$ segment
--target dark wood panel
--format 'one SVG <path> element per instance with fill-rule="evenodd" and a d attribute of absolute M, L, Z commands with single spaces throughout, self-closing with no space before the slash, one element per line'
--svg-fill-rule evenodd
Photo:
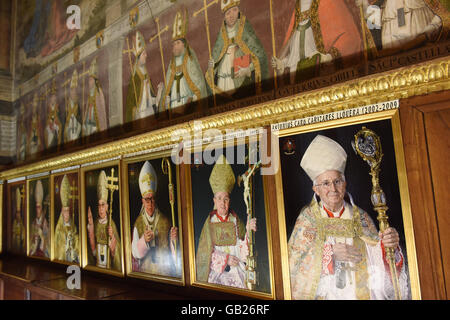
<path fill-rule="evenodd" d="M 450 291 L 450 268 L 448 267 L 450 263 L 450 230 L 450 213 L 447 207 L 449 198 L 448 185 L 450 178 L 448 167 L 450 156 L 450 145 L 448 137 L 450 137 L 450 106 L 447 102 L 445 110 L 424 113 L 429 155 L 434 195 L 442 257 L 442 261 L 444 268 L 444 277 L 445 279 L 447 298 Z"/>
<path fill-rule="evenodd" d="M 42 288 L 31 286 L 27 287 L 30 293 L 30 300 L 59 300 L 59 294 L 50 290 L 47 290 Z"/>
<path fill-rule="evenodd" d="M 14 279 L 3 279 L 4 293 L 4 297 L 3 295 L 4 300 L 24 300 L 25 298 L 25 286 L 24 282 Z"/>
<path fill-rule="evenodd" d="M 436 207 L 427 141 L 427 130 L 423 113 L 426 108 L 430 110 L 442 110 L 441 106 L 450 100 L 449 92 L 445 92 L 427 96 L 423 96 L 410 99 L 402 100 L 400 104 L 400 115 L 408 181 L 411 203 L 411 210 L 412 214 L 421 290 L 422 299 L 447 299 L 445 284 L 444 270 L 450 268 L 442 264 L 442 253 L 438 221 L 436 214 Z"/>

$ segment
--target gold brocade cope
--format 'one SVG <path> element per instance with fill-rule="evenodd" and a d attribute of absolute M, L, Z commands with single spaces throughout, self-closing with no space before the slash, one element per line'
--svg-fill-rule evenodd
<path fill-rule="evenodd" d="M 96 223 L 95 230 L 96 242 L 103 245 L 107 245 L 108 243 L 108 239 L 107 224 Z"/>
<path fill-rule="evenodd" d="M 219 223 L 211 223 L 211 235 L 213 243 L 217 246 L 228 246 L 235 245 L 237 240 L 235 228 L 235 224 L 232 222 L 221 222 Z"/>
<path fill-rule="evenodd" d="M 209 274 L 210 269 L 211 257 L 215 245 L 218 245 L 214 241 L 213 226 L 223 224 L 223 222 L 217 223 L 211 223 L 211 217 L 218 211 L 214 211 L 209 214 L 204 224 L 201 232 L 198 246 L 196 254 L 196 272 L 197 280 L 203 282 L 207 282 Z M 236 218 L 237 235 L 242 241 L 245 237 L 246 229 L 244 224 L 233 211 L 229 214 Z M 235 226 L 233 226 L 233 230 L 235 230 Z"/>
<path fill-rule="evenodd" d="M 322 268 L 322 260 L 324 243 L 329 236 L 334 237 L 353 238 L 353 245 L 357 248 L 362 255 L 362 260 L 350 269 L 355 272 L 356 290 L 355 295 L 358 300 L 370 300 L 370 292 L 368 286 L 367 255 L 364 242 L 361 238 L 362 234 L 362 229 L 360 213 L 358 208 L 355 204 L 353 207 L 353 219 L 323 218 L 321 215 L 319 205 L 314 199 L 311 204 L 313 213 L 315 215 L 317 226 L 317 236 L 314 243 L 316 255 L 315 254 L 313 278 L 314 282 L 310 295 L 310 299 L 314 299 L 317 291 L 318 284 L 320 279 Z"/>

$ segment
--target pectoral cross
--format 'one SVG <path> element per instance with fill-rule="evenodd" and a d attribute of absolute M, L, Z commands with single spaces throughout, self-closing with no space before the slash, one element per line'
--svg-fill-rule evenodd
<path fill-rule="evenodd" d="M 157 34 L 150 38 L 149 42 L 151 43 L 157 38 L 158 38 L 160 51 L 162 64 L 164 80 L 165 85 L 166 83 L 166 76 L 164 59 L 162 43 L 161 39 L 161 35 L 165 32 L 169 30 L 169 27 L 166 25 L 161 31 L 159 22 L 159 18 L 158 16 L 155 20 L 157 27 Z"/>
<path fill-rule="evenodd" d="M 203 0 L 203 6 L 200 10 L 196 11 L 193 15 L 194 19 L 198 14 L 204 13 L 205 21 L 205 25 L 206 29 L 208 46 L 209 54 L 209 58 L 211 61 L 212 56 L 210 38 L 209 22 L 208 17 L 208 8 L 218 3 L 218 0 L 213 0 L 209 3 L 207 3 L 207 0 Z M 214 104 L 215 107 L 216 105 L 215 87 L 216 86 L 212 85 Z M 211 75 L 210 75 L 213 82 L 214 82 L 214 73 L 211 69 Z"/>
<path fill-rule="evenodd" d="M 72 200 L 72 226 L 74 226 L 74 217 L 75 201 L 78 200 L 78 189 L 74 180 L 72 182 L 72 186 L 70 186 L 69 191 L 69 200 Z"/>

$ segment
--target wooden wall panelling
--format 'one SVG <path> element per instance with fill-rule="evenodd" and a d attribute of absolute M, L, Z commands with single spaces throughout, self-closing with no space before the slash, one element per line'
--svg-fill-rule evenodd
<path fill-rule="evenodd" d="M 450 212 L 447 207 L 449 198 L 448 185 L 450 178 L 448 167 L 450 156 L 449 140 L 450 134 L 450 100 L 441 105 L 442 109 L 438 110 L 433 106 L 426 108 L 420 108 L 423 113 L 429 156 L 435 206 L 439 236 L 440 241 L 446 293 L 446 298 L 449 299 L 450 287 L 450 253 L 450 219 Z"/>
<path fill-rule="evenodd" d="M 425 121 L 424 113 L 415 106 L 419 105 L 423 108 L 435 108 L 437 104 L 447 104 L 450 99 L 450 92 L 446 92 L 402 100 L 400 104 L 400 114 L 408 180 L 414 229 L 422 299 L 447 299 L 445 284 L 445 273 L 449 273 L 449 267 L 444 267 L 442 260 L 442 250 L 440 228 L 442 234 L 442 226 L 437 219 L 435 197 L 433 183 L 433 174 L 430 163 L 427 135 L 429 129 Z"/>

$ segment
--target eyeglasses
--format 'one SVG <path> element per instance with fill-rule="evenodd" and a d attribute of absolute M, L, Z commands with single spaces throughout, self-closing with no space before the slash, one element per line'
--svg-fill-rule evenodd
<path fill-rule="evenodd" d="M 155 201 L 155 198 L 153 197 L 145 197 L 147 198 L 143 198 L 145 202 L 149 203 Z"/>
<path fill-rule="evenodd" d="M 327 188 L 331 188 L 332 183 L 335 187 L 341 187 L 344 183 L 345 181 L 341 178 L 331 181 L 325 181 L 320 184 L 316 184 L 315 186 L 323 187 Z"/>

